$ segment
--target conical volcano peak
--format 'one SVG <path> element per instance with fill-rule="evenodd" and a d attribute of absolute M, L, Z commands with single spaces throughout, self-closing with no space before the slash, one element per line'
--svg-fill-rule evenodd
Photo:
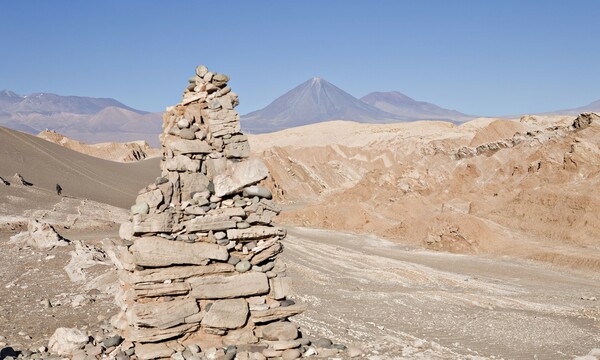
<path fill-rule="evenodd" d="M 279 97 L 266 107 L 262 109 L 246 115 L 242 118 L 244 128 L 251 132 L 270 132 L 292 127 L 310 124 L 323 121 L 336 120 L 350 120 L 370 123 L 399 121 L 394 115 L 384 112 L 361 101 L 334 85 L 319 77 L 313 77 Z"/>

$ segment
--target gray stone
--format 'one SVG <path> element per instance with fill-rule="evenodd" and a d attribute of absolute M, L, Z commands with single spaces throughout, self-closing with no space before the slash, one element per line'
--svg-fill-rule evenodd
<path fill-rule="evenodd" d="M 238 222 L 236 225 L 237 228 L 240 229 L 246 229 L 250 228 L 250 224 L 249 224 L 246 222 Z"/>
<path fill-rule="evenodd" d="M 235 270 L 238 272 L 243 273 L 249 271 L 252 266 L 249 261 L 246 260 L 238 262 L 235 266 Z"/>
<path fill-rule="evenodd" d="M 128 340 L 136 342 L 149 343 L 159 342 L 165 340 L 181 336 L 184 334 L 198 330 L 198 323 L 188 324 L 187 323 L 166 329 L 154 328 L 141 328 L 131 327 L 128 329 L 129 335 L 125 336 Z M 137 345 L 136 347 L 136 354 L 137 352 Z"/>
<path fill-rule="evenodd" d="M 66 356 L 73 354 L 77 350 L 82 349 L 89 341 L 89 336 L 84 333 L 80 330 L 75 328 L 58 328 L 54 333 L 49 340 L 48 347 L 49 351 L 55 354 Z"/>
<path fill-rule="evenodd" d="M 178 282 L 176 283 L 162 283 L 140 284 L 135 284 L 133 291 L 135 295 L 136 299 L 147 297 L 154 297 L 169 296 L 184 295 L 188 293 L 191 289 L 190 285 L 184 282 Z"/>
<path fill-rule="evenodd" d="M 186 279 L 191 277 L 212 274 L 232 272 L 234 271 L 233 265 L 222 263 L 215 263 L 204 266 L 173 266 L 166 268 L 153 268 L 130 272 L 124 272 L 123 276 L 126 276 L 127 282 L 135 284 L 142 283 L 161 283 L 167 280 L 175 280 Z"/>
<path fill-rule="evenodd" d="M 150 210 L 149 204 L 145 202 L 139 202 L 132 206 L 131 207 L 131 213 L 135 215 L 136 214 L 140 214 L 144 215 L 149 213 L 149 208 Z"/>
<path fill-rule="evenodd" d="M 178 128 L 182 129 L 191 127 L 190 126 L 190 123 L 188 119 L 182 118 L 177 123 Z"/>
<path fill-rule="evenodd" d="M 269 285 L 267 277 L 264 273 L 246 272 L 234 276 L 220 275 L 210 275 L 192 278 L 188 280 L 192 287 L 192 291 L 190 292 L 190 296 L 200 299 L 218 299 L 233 298 L 245 296 L 261 295 L 269 292 Z"/>
<path fill-rule="evenodd" d="M 241 260 L 237 257 L 233 256 L 232 255 L 228 261 L 228 264 L 235 265 L 237 265 Z"/>
<path fill-rule="evenodd" d="M 135 264 L 142 266 L 155 267 L 182 264 L 201 265 L 205 263 L 205 259 L 211 259 L 224 261 L 228 259 L 229 255 L 226 248 L 214 244 L 204 243 L 195 243 L 191 244 L 182 242 L 174 242 L 158 237 L 145 237 L 136 240 L 130 248 Z"/>
<path fill-rule="evenodd" d="M 288 349 L 284 351 L 283 352 L 281 355 L 282 360 L 293 360 L 302 357 L 302 354 L 300 350 L 298 349 Z"/>
<path fill-rule="evenodd" d="M 174 327 L 185 323 L 185 318 L 194 315 L 200 311 L 195 299 L 186 299 L 162 302 L 136 303 L 126 312 L 129 324 L 138 327 L 148 327 L 166 329 Z"/>
<path fill-rule="evenodd" d="M 208 72 L 208 68 L 204 65 L 198 65 L 196 68 L 195 72 L 198 77 L 203 78 Z"/>
<path fill-rule="evenodd" d="M 278 236 L 285 237 L 285 229 L 278 227 L 258 226 L 245 229 L 233 229 L 227 230 L 227 237 L 231 240 L 248 240 L 269 238 Z"/>
<path fill-rule="evenodd" d="M 178 140 L 168 143 L 168 147 L 173 151 L 174 155 L 187 154 L 209 154 L 212 150 L 211 146 L 207 142 L 200 140 L 195 139 L 195 134 L 192 139 L 188 140 Z"/>
<path fill-rule="evenodd" d="M 114 347 L 118 346 L 123 340 L 123 338 L 119 335 L 115 335 L 104 339 L 103 344 L 103 345 L 105 348 Z"/>
<path fill-rule="evenodd" d="M 236 222 L 232 220 L 226 215 L 207 215 L 203 216 L 200 216 L 186 222 L 184 224 L 188 232 L 199 232 L 226 230 L 231 229 L 236 227 Z"/>
<path fill-rule="evenodd" d="M 30 219 L 28 222 L 27 230 L 11 237 L 10 238 L 10 243 L 23 243 L 34 247 L 38 249 L 51 249 L 57 246 L 65 246 L 69 245 L 70 241 L 64 238 L 55 230 L 53 226 L 47 223 L 41 222 L 35 219 Z"/>
<path fill-rule="evenodd" d="M 180 176 L 181 185 L 182 201 L 187 201 L 192 200 L 194 195 L 197 193 L 202 194 L 206 192 L 208 188 L 209 180 L 204 174 L 197 172 L 193 173 L 181 173 Z M 207 204 L 206 199 L 200 200 L 202 197 L 200 194 L 198 200 L 198 205 L 201 206 Z"/>
<path fill-rule="evenodd" d="M 155 185 L 159 185 L 163 184 L 168 183 L 168 179 L 164 177 L 157 177 L 155 181 Z"/>
<path fill-rule="evenodd" d="M 292 282 L 291 278 L 285 277 L 278 277 L 270 279 L 270 283 L 273 299 L 278 300 L 284 299 L 289 295 L 291 291 L 291 286 Z"/>
<path fill-rule="evenodd" d="M 133 215 L 133 229 L 134 235 L 149 233 L 168 232 L 173 231 L 174 221 L 173 214 L 166 212 L 162 213 L 145 215 Z"/>
<path fill-rule="evenodd" d="M 254 185 L 243 189 L 243 196 L 248 197 L 252 197 L 257 196 L 261 198 L 272 199 L 272 192 L 267 188 L 263 186 Z"/>
<path fill-rule="evenodd" d="M 230 79 L 227 75 L 223 74 L 215 74 L 212 78 L 212 82 L 215 86 L 220 87 L 224 87 Z"/>
<path fill-rule="evenodd" d="M 267 343 L 275 350 L 284 350 L 296 348 L 300 347 L 301 345 L 298 341 L 294 340 L 287 340 L 283 341 L 272 341 Z"/>
<path fill-rule="evenodd" d="M 165 344 L 141 344 L 137 343 L 135 347 L 135 353 L 140 360 L 148 360 L 160 358 L 166 358 L 171 356 L 171 355 L 176 352 Z"/>
<path fill-rule="evenodd" d="M 136 206 L 140 204 L 146 203 L 149 208 L 156 208 L 163 200 L 163 195 L 160 189 L 156 189 L 149 191 L 139 195 L 136 200 Z M 147 212 L 135 212 L 141 214 L 147 214 Z M 143 210 L 145 211 L 145 207 Z M 132 211 L 133 213 L 133 206 Z"/>
<path fill-rule="evenodd" d="M 277 241 L 267 248 L 261 251 L 257 254 L 251 259 L 251 265 L 258 265 L 265 261 L 269 260 L 273 258 L 278 254 L 283 251 L 283 245 Z"/>
<path fill-rule="evenodd" d="M 215 301 L 202 320 L 202 325 L 215 328 L 224 329 L 236 329 L 244 326 L 248 317 L 248 305 L 245 299 L 231 299 L 227 300 L 221 300 Z"/>
<path fill-rule="evenodd" d="M 188 129 L 183 129 L 179 132 L 179 136 L 183 139 L 188 140 L 194 140 L 196 137 L 195 133 L 192 130 Z"/>
<path fill-rule="evenodd" d="M 262 334 L 265 340 L 275 341 L 286 340 L 296 340 L 298 337 L 298 333 L 297 326 L 289 322 L 274 322 L 267 325 L 262 329 Z"/>
<path fill-rule="evenodd" d="M 251 311 L 251 317 L 254 322 L 258 324 L 262 323 L 266 323 L 277 320 L 284 319 L 294 315 L 300 314 L 306 310 L 306 305 L 300 304 L 284 307 L 286 308 L 281 307 L 260 311 Z"/>
<path fill-rule="evenodd" d="M 201 352 L 201 348 L 197 345 L 195 344 L 191 344 L 187 346 L 189 347 L 188 348 L 193 354 L 197 354 Z"/>
<path fill-rule="evenodd" d="M 166 160 L 166 166 L 167 170 L 172 171 L 179 171 L 198 172 L 200 168 L 200 161 L 196 160 L 193 160 L 186 156 L 182 155 L 178 155 Z"/>
<path fill-rule="evenodd" d="M 213 180 L 215 191 L 215 195 L 221 197 L 235 193 L 248 186 L 256 183 L 264 179 L 268 176 L 268 169 L 262 161 L 257 159 L 252 159 L 237 163 L 229 162 L 228 161 L 225 173 L 217 175 Z"/>
<path fill-rule="evenodd" d="M 313 345 L 319 348 L 332 348 L 333 343 L 332 342 L 330 339 L 324 338 L 320 338 L 313 342 Z"/>

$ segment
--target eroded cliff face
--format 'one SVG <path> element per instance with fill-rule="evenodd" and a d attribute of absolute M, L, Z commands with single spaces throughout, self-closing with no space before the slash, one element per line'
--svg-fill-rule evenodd
<path fill-rule="evenodd" d="M 99 158 L 119 162 L 132 162 L 141 160 L 152 157 L 156 157 L 160 155 L 160 150 L 152 147 L 144 141 L 136 141 L 120 143 L 121 142 L 111 142 L 92 144 L 83 143 L 69 138 L 54 131 L 46 130 L 39 133 L 37 136 L 38 137 L 78 152 Z"/>
<path fill-rule="evenodd" d="M 250 142 L 265 159 L 270 170 L 276 197 L 290 206 L 289 210 L 279 218 L 286 223 L 348 231 L 374 233 L 399 242 L 452 252 L 508 254 L 584 268 L 600 268 L 600 256 L 597 251 L 600 226 L 600 116 L 587 112 L 577 117 L 549 117 L 527 116 L 516 120 L 480 119 L 458 126 L 446 123 L 423 122 L 391 125 L 368 125 L 345 122 L 336 122 L 252 137 Z"/>

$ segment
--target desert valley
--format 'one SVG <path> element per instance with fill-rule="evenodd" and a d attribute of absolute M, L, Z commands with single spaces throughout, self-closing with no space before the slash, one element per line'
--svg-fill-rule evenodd
<path fill-rule="evenodd" d="M 252 159 L 263 159 L 270 174 L 262 183 L 283 210 L 273 222 L 287 229 L 282 256 L 293 283 L 289 300 L 307 305 L 305 312 L 290 319 L 299 327 L 302 341 L 290 347 L 283 359 L 299 354 L 319 358 L 509 359 L 518 358 L 550 359 L 598 356 L 600 337 L 600 243 L 600 195 L 600 116 L 592 112 L 527 115 L 515 118 L 460 118 L 453 122 L 436 119 L 406 122 L 392 119 L 383 124 L 350 121 L 347 116 L 324 122 L 322 108 L 306 102 L 339 89 L 320 79 L 312 79 L 301 87 L 289 96 L 299 108 L 271 108 L 267 113 L 284 130 L 248 136 Z M 119 226 L 136 216 L 138 191 L 161 177 L 161 158 L 168 155 L 142 142 L 89 145 L 47 129 L 36 136 L 2 127 L 0 131 L 0 229 L 2 296 L 0 323 L 2 358 L 60 358 L 68 353 L 51 355 L 58 328 L 74 328 L 91 337 L 67 356 L 79 359 L 106 357 L 129 358 L 135 345 L 119 336 L 113 321 L 119 310 L 114 299 L 119 292 L 119 250 L 128 245 Z M 226 345 L 195 349 L 170 345 L 168 357 L 189 359 L 262 358 L 240 346 L 233 354 Z M 338 99 L 350 101 L 348 116 L 374 110 L 341 94 Z M 298 127 L 296 111 L 313 108 L 314 120 Z M 189 86 L 180 105 L 199 101 Z M 259 356 L 282 357 L 285 349 L 268 349 Z M 139 358 L 154 358 L 151 350 L 135 352 Z M 187 124 L 177 123 L 182 129 L 164 136 L 182 136 Z M 196 87 L 206 83 L 197 74 Z M 249 123 L 261 114 L 245 117 Z M 56 194 L 55 185 L 61 185 L 62 194 Z M 220 198 L 218 208 L 228 208 Z"/>

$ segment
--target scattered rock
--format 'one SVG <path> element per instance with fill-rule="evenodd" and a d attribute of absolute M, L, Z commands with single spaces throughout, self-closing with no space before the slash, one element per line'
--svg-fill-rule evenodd
<path fill-rule="evenodd" d="M 280 340 L 294 340 L 298 338 L 298 333 L 297 326 L 289 322 L 273 322 L 273 323 L 266 325 L 262 330 L 263 337 L 267 340 L 275 341 Z"/>
<path fill-rule="evenodd" d="M 62 237 L 50 224 L 41 222 L 35 219 L 29 219 L 27 231 L 15 235 L 10 238 L 10 243 L 23 243 L 39 249 L 51 249 L 57 246 L 65 246 L 69 245 L 70 241 Z"/>
<path fill-rule="evenodd" d="M 323 348 L 327 349 L 331 348 L 333 344 L 331 340 L 326 338 L 320 338 L 313 342 L 313 344 L 318 348 Z"/>
<path fill-rule="evenodd" d="M 72 355 L 75 351 L 83 348 L 89 341 L 89 336 L 84 333 L 80 330 L 75 328 L 58 328 L 49 340 L 48 347 L 49 351 L 56 354 L 65 356 Z"/>

